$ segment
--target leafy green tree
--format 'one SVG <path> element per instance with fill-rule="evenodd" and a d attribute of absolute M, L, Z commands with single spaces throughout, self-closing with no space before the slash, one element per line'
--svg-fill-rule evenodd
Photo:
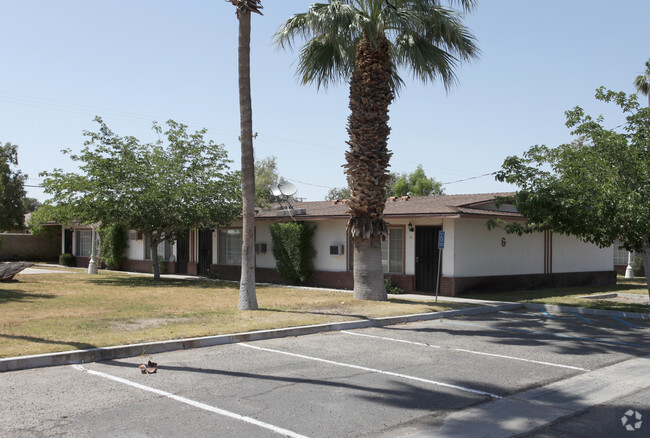
<path fill-rule="evenodd" d="M 381 241 L 387 233 L 384 212 L 390 153 L 386 144 L 390 134 L 388 108 L 403 81 L 399 74 L 400 69 L 410 70 L 414 77 L 424 82 L 439 80 L 448 88 L 455 80 L 454 70 L 460 61 L 474 58 L 479 54 L 474 38 L 461 21 L 461 14 L 441 5 L 439 0 L 330 0 L 326 3 L 314 3 L 307 12 L 295 15 L 286 21 L 276 34 L 276 43 L 281 47 L 291 47 L 296 39 L 307 39 L 299 54 L 298 73 L 303 83 L 314 83 L 319 87 L 339 82 L 350 82 L 350 115 L 348 119 L 349 150 L 346 154 L 345 170 L 351 192 L 349 203 L 350 217 L 347 228 L 354 243 L 354 293 L 356 299 L 387 300 L 381 261 Z M 472 10 L 475 0 L 458 0 L 464 11 Z"/>
<path fill-rule="evenodd" d="M 281 181 L 277 172 L 277 159 L 275 156 L 271 156 L 255 161 L 255 184 L 256 200 L 255 202 L 257 206 L 266 206 L 274 202 L 275 198 L 271 193 L 269 189 L 271 186 L 276 185 Z"/>
<path fill-rule="evenodd" d="M 648 98 L 648 104 L 650 107 L 650 58 L 645 64 L 646 69 L 644 73 L 636 77 L 634 81 L 634 84 L 637 89 L 637 91 L 644 95 Z"/>
<path fill-rule="evenodd" d="M 344 187 L 342 188 L 331 188 L 328 192 L 325 198 L 326 201 L 349 199 L 351 193 L 349 188 L 348 187 Z"/>
<path fill-rule="evenodd" d="M 255 167 L 256 206 L 260 207 L 266 207 L 278 201 L 277 197 L 270 191 L 270 186 L 280 186 L 287 181 L 277 173 L 277 159 L 274 155 L 260 160 L 256 160 Z M 293 195 L 288 196 L 284 195 L 282 199 L 293 203 L 297 198 Z"/>
<path fill-rule="evenodd" d="M 22 174 L 20 170 L 17 170 L 12 167 L 18 165 L 17 146 L 10 143 L 5 143 L 4 146 L 0 144 L 0 231 L 4 231 L 24 228 L 24 210 L 23 203 L 25 198 L 24 182 L 28 176 Z"/>
<path fill-rule="evenodd" d="M 257 13 L 261 15 L 262 6 L 260 0 L 229 0 L 236 8 L 236 13 L 239 23 L 238 50 L 239 69 L 238 74 L 240 109 L 241 172 L 242 202 L 242 255 L 239 302 L 238 306 L 239 310 L 254 310 L 258 309 L 255 286 L 255 262 L 254 241 L 255 227 L 254 223 L 255 209 L 255 184 L 251 97 L 250 78 L 250 48 L 251 26 L 251 13 Z"/>
<path fill-rule="evenodd" d="M 30 213 L 35 211 L 40 207 L 42 206 L 42 203 L 35 198 L 29 197 L 25 197 L 23 200 L 23 209 L 24 213 Z"/>
<path fill-rule="evenodd" d="M 520 188 L 513 200 L 519 212 L 528 219 L 525 224 L 515 223 L 505 225 L 505 230 L 519 234 L 545 230 L 573 235 L 601 246 L 609 246 L 619 237 L 627 250 L 644 250 L 646 255 L 646 272 L 650 272 L 650 210 L 650 108 L 641 108 L 635 95 L 610 91 L 602 87 L 595 92 L 599 101 L 615 103 L 627 117 L 621 128 L 607 129 L 603 117 L 593 118 L 578 107 L 566 112 L 566 124 L 579 140 L 553 148 L 533 146 L 522 157 L 512 156 L 507 158 L 496 176 L 497 180 L 515 184 Z"/>
<path fill-rule="evenodd" d="M 435 196 L 444 195 L 444 190 L 441 183 L 431 177 L 427 177 L 423 169 L 422 165 L 418 165 L 415 171 L 409 174 L 404 173 L 394 178 L 388 191 L 393 196 L 403 196 L 407 195 L 412 197 L 429 196 Z"/>
<path fill-rule="evenodd" d="M 199 227 L 212 228 L 229 223 L 240 216 L 239 173 L 229 171 L 230 162 L 223 146 L 205 140 L 206 129 L 189 134 L 186 126 L 170 120 L 165 131 L 154 122 L 153 130 L 167 141 L 159 140 L 154 144 L 144 144 L 134 137 L 118 137 L 98 116 L 99 132 L 83 132 L 88 139 L 80 155 L 65 151 L 73 161 L 78 162 L 81 173 L 65 173 L 60 169 L 42 173 L 44 190 L 52 197 L 36 215 L 39 220 L 54 220 L 64 224 L 78 223 L 108 226 L 120 226 L 145 233 L 151 246 L 155 280 L 160 274 L 157 252 L 158 244 L 164 240 L 173 241 L 185 233 L 188 228 Z"/>

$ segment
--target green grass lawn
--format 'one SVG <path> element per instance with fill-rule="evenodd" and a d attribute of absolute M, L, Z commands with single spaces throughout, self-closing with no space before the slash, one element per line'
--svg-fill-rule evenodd
<path fill-rule="evenodd" d="M 518 291 L 493 293 L 479 293 L 466 295 L 462 297 L 471 298 L 528 303 L 539 303 L 621 311 L 640 313 L 650 313 L 650 305 L 648 305 L 648 293 L 645 278 L 626 279 L 619 276 L 615 286 L 593 286 L 562 288 L 554 288 Z M 581 297 L 589 295 L 611 294 L 609 293 L 630 294 L 638 295 L 643 302 L 639 303 L 635 300 L 621 301 L 602 299 L 586 299 Z"/>
<path fill-rule="evenodd" d="M 237 284 L 202 280 L 183 280 L 165 279 L 155 283 L 151 277 L 115 272 L 102 271 L 97 275 L 87 275 L 84 270 L 77 269 L 72 273 L 23 274 L 16 277 L 17 281 L 0 284 L 0 357 L 7 357 L 153 341 L 222 334 L 396 315 L 423 313 L 465 307 L 469 305 L 442 303 L 435 305 L 432 301 L 394 299 L 387 302 L 355 301 L 350 293 L 296 289 L 279 287 L 257 287 L 257 293 L 260 311 L 241 311 L 237 309 L 239 289 Z"/>

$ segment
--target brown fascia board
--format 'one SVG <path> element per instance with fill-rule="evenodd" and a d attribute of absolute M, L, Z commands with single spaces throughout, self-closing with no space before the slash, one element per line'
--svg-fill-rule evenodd
<path fill-rule="evenodd" d="M 526 218 L 519 216 L 513 216 L 482 214 L 475 214 L 463 213 L 458 216 L 460 218 L 465 218 L 488 219 L 497 219 L 517 221 L 526 221 Z"/>
<path fill-rule="evenodd" d="M 416 213 L 394 214 L 384 215 L 385 218 L 397 218 L 401 219 L 420 218 L 457 218 L 461 217 L 459 213 Z"/>

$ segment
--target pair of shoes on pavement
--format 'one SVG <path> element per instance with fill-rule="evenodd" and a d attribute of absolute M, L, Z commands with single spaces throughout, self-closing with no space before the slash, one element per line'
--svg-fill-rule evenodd
<path fill-rule="evenodd" d="M 156 373 L 157 369 L 157 363 L 151 362 L 153 361 L 148 361 L 147 365 L 142 364 L 138 366 L 143 374 L 151 374 Z"/>

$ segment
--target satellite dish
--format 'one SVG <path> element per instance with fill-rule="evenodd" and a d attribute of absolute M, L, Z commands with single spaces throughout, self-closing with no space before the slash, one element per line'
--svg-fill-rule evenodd
<path fill-rule="evenodd" d="M 283 195 L 288 196 L 294 195 L 297 191 L 298 190 L 296 186 L 289 182 L 282 182 L 278 187 L 280 191 Z"/>
<path fill-rule="evenodd" d="M 280 189 L 277 185 L 273 185 L 269 187 L 269 189 L 272 195 L 277 197 L 281 195 L 282 195 L 282 191 Z"/>

